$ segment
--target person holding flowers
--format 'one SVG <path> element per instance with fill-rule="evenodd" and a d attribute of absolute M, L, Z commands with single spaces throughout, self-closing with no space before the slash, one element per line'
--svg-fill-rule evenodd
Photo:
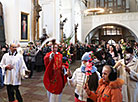
<path fill-rule="evenodd" d="M 68 79 L 69 84 L 74 87 L 75 87 L 75 102 L 93 102 L 92 100 L 88 99 L 88 95 L 86 93 L 84 89 L 84 85 L 87 84 L 89 84 L 87 85 L 91 87 L 89 87 L 92 91 L 96 91 L 98 85 L 98 81 L 100 78 L 100 74 L 101 73 L 97 72 L 97 68 L 94 66 L 92 62 L 93 58 L 93 53 L 91 52 L 88 52 L 84 53 L 84 54 L 81 59 L 82 63 L 81 62 L 81 67 L 76 69 L 73 74 L 71 78 L 70 76 Z"/>
<path fill-rule="evenodd" d="M 121 89 L 124 82 L 122 79 L 117 78 L 117 73 L 116 69 L 115 69 L 108 65 L 105 65 L 103 68 L 102 73 L 102 77 L 99 81 L 99 85 L 96 91 L 96 92 L 91 91 L 86 83 L 84 88 L 86 92 L 90 99 L 91 99 L 95 102 L 122 102 L 122 96 Z"/>

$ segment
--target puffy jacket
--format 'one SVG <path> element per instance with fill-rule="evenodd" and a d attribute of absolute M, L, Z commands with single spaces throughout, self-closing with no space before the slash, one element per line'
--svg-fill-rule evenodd
<path fill-rule="evenodd" d="M 70 79 L 68 79 L 69 84 L 74 87 L 75 87 L 75 94 L 79 95 L 78 96 L 78 99 L 82 101 L 87 101 L 87 99 L 88 97 L 86 92 L 83 87 L 85 83 L 87 78 L 86 79 L 86 74 L 81 71 L 81 68 L 77 68 L 74 72 L 72 78 Z M 100 74 L 97 70 L 96 72 L 100 80 Z"/>
<path fill-rule="evenodd" d="M 101 80 L 100 78 L 99 83 L 99 85 L 97 90 L 96 93 L 91 92 L 89 97 L 93 100 L 95 101 L 93 102 L 122 102 L 122 93 L 121 92 L 122 86 L 124 83 L 124 81 L 123 80 L 118 78 L 117 80 L 113 81 L 112 81 L 109 83 L 104 83 L 102 78 Z"/>

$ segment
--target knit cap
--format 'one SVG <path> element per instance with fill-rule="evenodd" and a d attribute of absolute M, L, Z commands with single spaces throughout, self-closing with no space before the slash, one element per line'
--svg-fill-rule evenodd
<path fill-rule="evenodd" d="M 91 57 L 89 52 L 85 52 L 82 57 L 81 60 L 84 61 L 88 61 L 92 58 Z"/>

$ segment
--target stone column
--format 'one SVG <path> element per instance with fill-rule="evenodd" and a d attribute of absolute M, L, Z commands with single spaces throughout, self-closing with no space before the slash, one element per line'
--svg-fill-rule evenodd
<path fill-rule="evenodd" d="M 32 13 L 31 20 L 31 37 L 33 41 L 35 37 L 35 25 L 34 27 L 35 22 L 34 11 L 34 4 L 35 0 L 32 0 L 32 2 L 31 7 L 32 5 L 31 10 L 31 15 Z"/>
<path fill-rule="evenodd" d="M 38 2 L 40 1 L 37 0 L 33 0 L 33 5 L 34 3 L 33 10 L 33 29 L 34 27 L 33 36 L 33 40 L 38 40 L 39 36 L 39 17 L 40 17 L 39 13 L 42 9 Z"/>

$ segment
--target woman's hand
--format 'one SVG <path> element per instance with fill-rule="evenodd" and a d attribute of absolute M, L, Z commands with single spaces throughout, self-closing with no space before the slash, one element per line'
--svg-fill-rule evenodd
<path fill-rule="evenodd" d="M 84 88 L 88 96 L 90 96 L 91 92 L 88 86 L 88 84 L 86 84 L 85 83 Z"/>

